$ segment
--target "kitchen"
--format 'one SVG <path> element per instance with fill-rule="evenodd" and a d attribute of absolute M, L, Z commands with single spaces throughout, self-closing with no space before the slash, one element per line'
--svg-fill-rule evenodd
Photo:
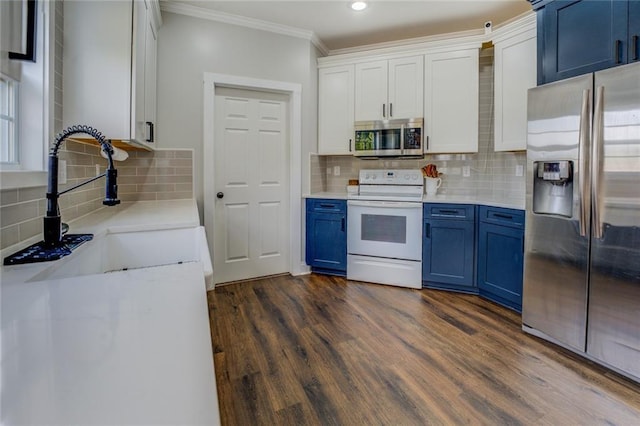
<path fill-rule="evenodd" d="M 183 158 L 199 159 L 207 156 L 207 145 L 203 145 L 202 73 L 212 71 L 227 75 L 236 75 L 256 79 L 293 82 L 301 86 L 301 109 L 300 151 L 295 155 L 300 159 L 299 170 L 300 182 L 299 195 L 292 198 L 291 208 L 303 212 L 303 201 L 300 196 L 304 191 L 319 192 L 323 189 L 333 193 L 335 187 L 343 191 L 349 178 L 357 178 L 357 170 L 351 169 L 354 159 L 332 156 L 324 158 L 311 155 L 316 149 L 317 98 L 308 94 L 317 92 L 316 61 L 321 54 L 316 46 L 307 39 L 233 25 L 193 18 L 206 16 L 207 12 L 183 7 L 182 13 L 171 12 L 178 5 L 163 5 L 162 19 L 163 23 L 158 32 L 158 88 L 157 147 L 172 149 L 168 152 L 156 151 L 156 162 L 150 162 L 151 153 L 135 152 L 132 156 L 135 163 L 122 162 L 117 168 L 136 174 L 141 169 L 155 169 L 150 174 L 156 177 L 156 182 L 167 178 L 161 168 L 174 167 L 170 188 L 151 187 L 121 175 L 120 184 L 129 191 L 121 191 L 122 200 L 147 199 L 160 200 L 164 188 L 181 194 L 172 194 L 174 198 L 185 197 L 184 192 L 191 193 L 198 203 L 200 218 L 206 217 L 207 197 L 215 196 L 204 175 L 207 168 L 196 160 L 193 166 L 193 184 L 178 181 L 184 176 L 188 176 L 188 167 Z M 439 169 L 447 168 L 440 192 L 459 190 L 458 195 L 463 195 L 464 185 L 473 180 L 473 190 L 486 190 L 489 197 L 496 190 L 502 194 L 513 193 L 515 199 L 524 206 L 524 193 L 517 194 L 517 188 L 524 188 L 524 177 L 516 175 L 516 166 L 525 164 L 526 156 L 522 153 L 492 154 L 503 157 L 493 163 L 494 157 L 487 155 L 491 138 L 488 133 L 479 140 L 478 154 L 472 155 L 457 154 L 446 166 L 439 164 Z M 397 168 L 397 161 L 391 159 L 372 162 L 375 168 Z M 307 269 L 303 261 L 291 262 L 291 271 L 295 276 Z M 484 181 L 475 173 L 497 176 L 498 182 Z M 66 149 L 83 150 L 79 155 L 83 158 L 89 153 L 78 145 L 68 144 Z M 332 175 L 337 165 L 341 176 L 326 176 L 326 169 L 331 167 Z M 464 180 L 465 166 L 474 176 L 470 179 Z M 300 247 L 298 255 L 292 254 L 293 258 L 303 259 L 304 253 Z M 73 208 L 63 212 L 63 218 L 71 217 Z M 35 223 L 31 228 L 41 224 L 41 216 L 36 214 Z M 426 162 L 416 162 L 409 167 L 421 168 Z M 313 180 L 313 161 L 318 179 Z M 322 188 L 322 182 L 325 177 L 329 186 Z M 485 115 L 484 122 L 491 122 L 491 116 Z M 167 156 L 161 162 L 157 161 L 159 155 Z M 293 225 L 302 230 L 302 222 Z M 210 17 L 219 19 L 219 15 L 212 13 Z"/>

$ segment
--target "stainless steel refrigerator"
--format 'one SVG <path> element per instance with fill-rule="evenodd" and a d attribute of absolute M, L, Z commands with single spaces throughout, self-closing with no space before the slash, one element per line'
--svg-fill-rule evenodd
<path fill-rule="evenodd" d="M 528 116 L 525 258 L 522 320 L 525 331 L 556 343 L 640 382 L 640 62 L 529 89 Z"/>

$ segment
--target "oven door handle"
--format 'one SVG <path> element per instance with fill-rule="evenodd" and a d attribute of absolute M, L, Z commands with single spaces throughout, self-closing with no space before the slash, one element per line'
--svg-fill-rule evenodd
<path fill-rule="evenodd" d="M 347 203 L 348 206 L 388 208 L 392 209 L 399 208 L 405 209 L 410 208 L 422 209 L 422 202 L 409 202 L 381 201 L 368 201 L 348 200 Z"/>

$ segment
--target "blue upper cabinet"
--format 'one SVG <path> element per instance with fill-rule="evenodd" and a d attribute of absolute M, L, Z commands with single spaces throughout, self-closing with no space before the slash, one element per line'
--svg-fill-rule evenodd
<path fill-rule="evenodd" d="M 558 0 L 549 2 L 533 2 L 534 8 L 544 6 L 537 11 L 538 29 L 538 85 L 604 69 L 627 63 L 634 56 L 632 51 L 633 36 L 630 32 L 630 27 L 634 27 L 637 34 L 638 21 L 637 0 L 630 1 L 624 0 L 581 0 L 573 1 Z"/>
<path fill-rule="evenodd" d="M 629 1 L 629 16 L 628 20 L 629 30 L 629 35 L 628 62 L 636 62 L 640 60 L 640 1 Z"/>
<path fill-rule="evenodd" d="M 345 276 L 347 259 L 346 220 L 346 200 L 318 199 L 306 199 L 306 263 L 316 272 Z"/>

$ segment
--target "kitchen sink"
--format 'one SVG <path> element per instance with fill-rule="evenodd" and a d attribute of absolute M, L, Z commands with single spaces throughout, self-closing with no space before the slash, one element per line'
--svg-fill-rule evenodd
<path fill-rule="evenodd" d="M 73 254 L 53 263 L 50 267 L 33 277 L 30 282 L 61 279 L 80 276 L 116 272 L 125 270 L 191 262 L 202 262 L 205 274 L 205 281 L 210 281 L 212 274 L 212 269 L 204 227 L 200 227 L 124 232 L 108 232 L 102 235 L 96 235 L 94 239 L 80 247 Z"/>

